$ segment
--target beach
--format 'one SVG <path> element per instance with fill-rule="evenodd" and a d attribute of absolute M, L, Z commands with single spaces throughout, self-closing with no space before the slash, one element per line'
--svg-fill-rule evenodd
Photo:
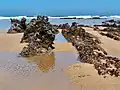
<path fill-rule="evenodd" d="M 95 70 L 93 65 L 88 64 L 84 63 L 78 63 L 74 64 L 63 70 L 66 72 L 67 72 L 68 75 L 71 80 L 71 82 L 75 83 L 76 84 L 81 88 L 83 88 L 80 90 L 119 90 L 120 86 L 119 88 L 119 79 L 120 79 L 118 76 L 117 78 L 115 77 L 108 76 L 107 78 L 103 78 L 103 77 L 98 75 L 97 70 Z M 86 31 L 100 38 L 101 42 L 102 42 L 101 46 L 109 53 L 107 54 L 111 56 L 115 56 L 119 57 L 120 55 L 120 50 L 119 48 L 120 42 L 118 41 L 113 40 L 107 37 L 101 35 L 96 31 L 95 31 L 91 28 L 84 28 Z"/>
<path fill-rule="evenodd" d="M 54 73 L 50 74 L 51 73 L 48 73 L 48 77 L 46 77 L 43 74 L 44 78 L 41 83 L 40 82 L 35 80 L 36 84 L 37 85 L 33 84 L 35 90 L 43 89 L 46 90 L 59 90 L 64 88 L 64 90 L 68 90 L 67 85 L 70 86 L 71 86 L 71 82 L 72 83 L 74 87 L 69 88 L 69 90 L 77 90 L 75 87 L 79 88 L 77 89 L 80 90 L 119 90 L 120 86 L 119 85 L 119 77 L 111 77 L 103 78 L 103 77 L 98 75 L 97 71 L 94 69 L 93 65 L 77 62 L 77 53 L 76 49 L 72 46 L 72 44 L 65 41 L 64 42 L 60 42 L 60 40 L 56 40 L 55 43 L 55 49 L 52 51 L 57 54 L 54 56 L 60 60 L 52 61 L 48 62 L 47 64 L 51 63 L 52 64 L 48 65 L 50 67 L 54 67 L 54 65 L 50 65 L 53 64 L 55 64 L 56 69 L 55 74 Z M 26 44 L 26 43 L 21 44 L 20 41 L 23 34 L 7 34 L 5 30 L 1 30 L 0 33 L 0 52 L 5 54 L 1 58 L 5 58 L 5 56 L 14 60 L 16 56 L 15 56 L 16 54 L 15 53 L 19 54 L 22 49 Z M 120 50 L 119 45 L 120 47 L 120 42 L 118 41 L 116 41 L 101 35 L 96 31 L 95 32 L 92 28 L 84 27 L 85 30 L 90 33 L 100 38 L 101 42 L 102 42 L 101 46 L 108 52 L 108 55 L 117 56 L 119 57 L 120 55 Z M 33 89 L 28 88 L 28 86 L 27 85 L 31 85 L 33 83 L 29 77 L 30 80 L 27 80 L 31 83 L 28 83 L 26 80 L 24 84 L 27 86 L 24 86 L 22 83 L 24 89 L 23 90 L 31 90 Z M 16 80 L 17 80 L 17 77 L 13 78 L 14 77 L 10 77 L 11 75 L 8 75 L 9 74 L 9 72 L 8 70 L 7 74 L 5 73 L 4 77 L 2 78 L 12 78 Z M 57 75 L 58 75 L 63 82 L 59 81 L 59 85 L 58 83 L 56 84 L 55 83 L 58 77 L 54 75 Z M 55 80 L 52 85 L 49 81 L 48 83 L 49 85 L 46 84 L 48 80 L 52 81 L 53 77 Z M 32 72 L 33 73 L 33 77 L 30 78 L 34 79 L 36 74 L 37 75 L 39 75 Z M 62 87 L 58 89 L 52 86 L 57 85 L 58 87 Z M 21 78 L 18 74 L 18 79 L 24 80 L 23 79 L 24 77 Z M 7 87 L 6 81 L 3 81 L 0 79 L 1 82 L 5 82 L 4 83 L 6 86 Z M 14 82 L 19 83 L 13 80 L 9 80 L 9 82 Z M 37 61 L 34 61 L 39 64 L 39 57 Z M 41 63 L 47 62 L 47 61 L 43 59 L 43 62 Z M 36 77 L 40 78 L 41 79 L 40 75 Z M 65 80 L 65 76 L 67 79 L 69 80 Z M 60 84 L 64 82 L 66 84 Z M 19 84 L 14 84 L 17 85 L 20 87 Z M 45 88 L 46 86 L 51 88 Z M 62 70 L 62 72 L 60 71 L 58 70 Z M 42 84 L 43 86 L 42 88 L 41 86 Z M 44 84 L 42 83 L 43 81 L 44 83 Z M 7 54 L 10 53 L 12 54 Z M 18 61 L 17 63 L 19 64 Z M 65 86 L 60 86 L 63 85 Z M 11 87 L 14 88 L 16 87 Z M 2 56 L 2 54 L 0 55 Z M 56 65 L 55 63 L 56 61 Z M 46 78 L 48 79 L 44 79 Z M 26 84 L 27 82 L 28 84 Z M 40 84 L 38 84 L 39 82 Z M 12 83 L 11 85 L 13 85 Z M 40 85 L 40 87 L 38 86 Z M 5 90 L 7 90 L 6 88 Z M 61 33 L 61 30 L 60 31 Z M 33 61 L 33 58 L 32 59 Z M 44 64 L 43 65 L 44 67 Z M 51 76 L 52 75 L 52 78 Z"/>
<path fill-rule="evenodd" d="M 70 83 L 68 78 L 66 74 L 63 71 L 63 69 L 70 65 L 77 62 L 76 60 L 77 58 L 77 54 L 73 52 L 76 52 L 75 48 L 70 44 L 72 43 L 67 43 L 64 39 L 63 43 L 62 40 L 56 40 L 55 43 L 55 48 L 53 51 L 53 53 L 41 55 L 41 56 L 26 58 L 19 57 L 19 54 L 23 48 L 28 43 L 22 43 L 21 45 L 20 41 L 22 37 L 23 33 L 9 34 L 5 33 L 8 31 L 4 30 L 1 30 L 0 33 L 0 41 L 1 39 L 0 46 L 0 58 L 1 56 L 0 63 L 0 74 L 1 72 L 0 81 L 0 88 L 6 90 L 41 90 L 39 89 L 46 90 L 78 90 L 75 85 Z"/>
<path fill-rule="evenodd" d="M 23 35 L 23 33 L 9 34 L 6 33 L 6 30 L 1 30 L 0 33 L 0 41 L 1 39 L 0 44 L 0 52 L 19 52 L 24 48 L 22 47 L 26 46 L 26 43 L 20 43 L 20 41 Z M 55 50 L 52 50 L 55 52 L 59 51 L 64 52 L 62 51 L 69 52 L 75 52 L 76 51 L 74 47 L 73 47 L 71 43 L 63 42 L 61 42 L 57 41 L 54 46 L 56 47 Z"/>
<path fill-rule="evenodd" d="M 120 9 L 120 0 L 76 0 L 72 1 L 66 0 L 30 0 L 1 0 L 0 3 L 0 90 L 120 90 Z"/>

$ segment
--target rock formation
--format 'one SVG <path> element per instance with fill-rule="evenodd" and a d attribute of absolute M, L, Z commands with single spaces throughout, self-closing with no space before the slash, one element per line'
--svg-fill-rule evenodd
<path fill-rule="evenodd" d="M 120 41 L 120 28 L 117 28 L 110 27 L 106 28 L 100 31 L 99 33 L 104 36 L 106 36 L 115 40 Z"/>
<path fill-rule="evenodd" d="M 39 55 L 43 53 L 49 52 L 51 50 L 55 48 L 51 45 L 55 43 L 52 42 L 55 40 L 55 36 L 58 32 L 57 28 L 56 28 L 48 22 L 48 17 L 46 16 L 38 16 L 37 19 L 32 19 L 28 25 L 27 26 L 26 31 L 25 29 L 24 34 L 21 40 L 21 43 L 24 43 L 25 42 L 29 44 L 25 47 L 23 49 L 20 54 L 21 56 L 25 57 Z"/>
<path fill-rule="evenodd" d="M 26 28 L 26 19 L 24 17 L 20 20 L 22 21 L 15 19 L 10 19 L 11 21 L 11 26 L 7 33 L 20 33 L 24 32 L 24 31 Z"/>
<path fill-rule="evenodd" d="M 111 20 L 107 20 L 101 23 L 103 24 L 99 25 L 95 25 L 93 26 L 97 26 L 110 27 L 115 27 L 120 28 L 120 20 L 116 20 L 112 19 Z"/>
<path fill-rule="evenodd" d="M 72 44 L 77 50 L 79 54 L 79 60 L 84 63 L 94 64 L 95 69 L 97 70 L 99 75 L 104 75 L 102 76 L 106 77 L 106 75 L 116 76 L 116 77 L 120 76 L 120 60 L 118 58 L 110 56 L 108 56 L 106 51 L 100 46 L 101 42 L 98 37 L 95 36 L 87 32 L 83 29 L 82 28 L 77 26 L 73 24 L 70 28 L 70 29 L 65 30 L 67 29 L 65 27 L 62 31 L 62 33 L 67 40 L 72 43 Z"/>

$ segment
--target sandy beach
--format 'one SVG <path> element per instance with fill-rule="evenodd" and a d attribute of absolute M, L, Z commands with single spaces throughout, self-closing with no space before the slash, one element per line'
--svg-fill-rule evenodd
<path fill-rule="evenodd" d="M 77 85 L 80 89 L 81 90 L 119 90 L 120 86 L 119 81 L 120 78 L 113 77 L 109 77 L 105 78 L 105 79 L 97 74 L 97 72 L 92 65 L 88 64 L 78 63 L 72 63 L 74 64 L 65 68 L 64 67 L 64 71 L 67 75 L 72 83 L 77 84 Z M 1 30 L 0 33 L 0 52 L 20 52 L 22 49 L 26 44 L 20 44 L 20 40 L 23 34 L 6 34 L 6 31 Z M 104 36 L 100 35 L 97 31 L 93 31 L 92 28 L 83 28 L 88 32 L 93 34 L 99 37 L 102 42 L 101 46 L 107 51 L 109 55 L 118 56 L 120 56 L 120 50 L 119 45 L 120 47 L 120 42 L 118 41 L 113 40 Z M 71 43 L 63 42 L 55 42 L 55 50 L 52 51 L 55 52 L 72 52 L 77 53 L 77 52 L 73 46 L 72 47 Z"/>
<path fill-rule="evenodd" d="M 74 64 L 65 69 L 64 71 L 67 72 L 68 75 L 71 80 L 71 82 L 75 83 L 76 84 L 81 88 L 83 88 L 80 90 L 119 90 L 120 86 L 119 81 L 120 78 L 112 77 L 108 76 L 107 78 L 103 78 L 103 77 L 98 75 L 97 71 L 94 69 L 93 65 L 81 63 L 76 63 L 78 64 Z M 100 38 L 101 42 L 102 42 L 101 46 L 108 52 L 108 55 L 117 56 L 119 57 L 120 55 L 120 50 L 119 45 L 120 47 L 120 42 L 118 41 L 116 41 L 114 40 L 101 35 L 96 31 L 95 31 L 91 28 L 84 28 L 86 31 Z"/>
<path fill-rule="evenodd" d="M 120 42 L 112 39 L 105 36 L 100 35 L 97 31 L 95 31 L 91 28 L 87 29 L 86 27 L 86 31 L 98 37 L 99 37 L 100 41 L 101 39 L 102 44 L 101 45 L 108 53 L 108 55 L 118 56 L 119 58 L 120 54 L 120 50 L 119 45 L 120 47 Z"/>
<path fill-rule="evenodd" d="M 70 0 L 45 0 L 1 0 L 0 3 L 0 90 L 120 90 L 120 9 L 120 0 Z"/>
<path fill-rule="evenodd" d="M 20 52 L 22 49 L 26 44 L 27 43 L 20 43 L 20 41 L 23 35 L 22 33 L 12 34 L 7 34 L 6 31 L 2 30 L 0 32 L 0 52 Z M 70 44 L 72 43 L 62 42 L 57 42 L 53 45 L 56 47 L 54 51 L 53 49 L 54 52 L 60 51 L 63 52 L 61 51 L 70 52 L 76 52 L 75 48 Z"/>

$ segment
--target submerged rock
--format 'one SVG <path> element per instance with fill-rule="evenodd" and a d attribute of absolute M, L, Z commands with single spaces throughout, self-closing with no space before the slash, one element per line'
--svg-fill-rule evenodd
<path fill-rule="evenodd" d="M 51 50 L 55 48 L 55 47 L 52 46 L 53 43 L 54 45 L 53 41 L 55 40 L 55 36 L 58 32 L 57 28 L 52 25 L 48 22 L 48 17 L 46 16 L 38 16 L 37 19 L 32 19 L 28 25 L 27 26 L 26 31 L 25 29 L 24 34 L 21 40 L 21 43 L 24 43 L 25 42 L 29 44 L 25 47 L 23 49 L 20 54 L 20 55 L 25 57 L 28 56 L 32 56 L 39 55 L 43 53 L 49 52 Z"/>

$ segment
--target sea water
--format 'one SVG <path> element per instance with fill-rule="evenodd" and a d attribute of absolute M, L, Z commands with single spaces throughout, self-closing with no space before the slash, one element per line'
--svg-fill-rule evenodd
<path fill-rule="evenodd" d="M 98 25 L 102 23 L 104 21 L 108 19 L 49 19 L 49 22 L 52 24 L 58 24 L 56 25 L 62 24 L 69 23 L 71 26 L 72 22 L 78 22 L 76 23 L 80 24 L 84 25 L 82 24 L 87 25 L 92 25 L 97 24 Z M 11 24 L 10 19 L 0 19 L 0 30 L 8 30 L 10 28 Z M 27 19 L 27 24 L 28 22 L 32 19 Z"/>
<path fill-rule="evenodd" d="M 85 16 L 70 16 L 58 17 L 54 17 L 48 16 L 49 20 L 50 23 L 59 25 L 60 24 L 69 23 L 71 26 L 72 22 L 77 22 L 78 24 L 91 25 L 97 24 L 98 25 L 102 23 L 103 21 L 112 19 L 119 20 L 120 20 L 120 16 L 116 15 L 112 16 L 92 16 L 89 15 Z M 0 16 L 0 30 L 8 30 L 11 24 L 10 19 L 11 18 L 19 19 L 19 20 L 23 17 L 25 17 L 27 20 L 27 24 L 31 19 L 36 18 L 38 18 L 33 16 L 33 17 L 22 16 L 8 17 Z M 62 18 L 73 18 L 74 17 L 78 19 L 59 19 Z M 100 19 L 93 19 L 93 17 L 96 17 Z"/>
<path fill-rule="evenodd" d="M 64 73 L 63 69 L 67 67 L 72 64 L 77 62 L 76 59 L 77 58 L 75 53 L 69 52 L 56 52 L 49 55 L 35 57 L 26 59 L 27 58 L 18 57 L 18 53 L 4 52 L 0 52 L 0 74 L 1 72 L 0 79 L 0 90 L 79 90 L 81 89 L 77 89 L 77 86 L 71 83 L 69 79 L 65 73 Z"/>
<path fill-rule="evenodd" d="M 108 19 L 50 19 L 49 21 L 53 24 L 58 24 L 56 25 L 63 24 L 67 23 L 71 25 L 73 21 L 74 22 L 77 22 L 79 24 L 86 25 L 90 25 L 90 26 L 95 24 L 99 25 L 104 21 Z"/>

